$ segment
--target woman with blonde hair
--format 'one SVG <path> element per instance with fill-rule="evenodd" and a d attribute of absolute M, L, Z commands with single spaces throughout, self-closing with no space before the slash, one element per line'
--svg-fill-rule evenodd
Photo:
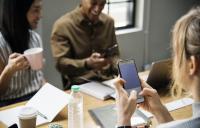
<path fill-rule="evenodd" d="M 196 7 L 191 9 L 188 13 L 181 17 L 176 23 L 173 29 L 172 36 L 173 60 L 173 69 L 172 74 L 174 82 L 171 91 L 173 96 L 179 97 L 186 92 L 191 95 L 194 100 L 194 102 L 192 106 L 193 110 L 193 116 L 189 119 L 174 121 L 170 114 L 161 102 L 158 94 L 156 90 L 143 81 L 141 81 L 143 89 L 139 94 L 145 97 L 145 101 L 140 106 L 154 114 L 155 117 L 160 125 L 157 127 L 162 128 L 200 128 L 200 7 Z M 116 104 L 118 108 L 118 120 L 117 122 L 118 128 L 131 128 L 130 119 L 136 107 L 136 100 L 137 96 L 135 91 L 132 91 L 129 98 L 126 91 L 122 87 L 125 81 L 122 79 L 118 79 L 115 84 L 117 96 Z"/>

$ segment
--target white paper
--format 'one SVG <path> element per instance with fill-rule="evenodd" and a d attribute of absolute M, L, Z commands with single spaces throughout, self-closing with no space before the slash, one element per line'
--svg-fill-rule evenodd
<path fill-rule="evenodd" d="M 68 103 L 69 95 L 63 91 L 55 87 L 48 83 L 46 83 L 27 103 L 26 106 L 29 106 L 34 108 L 37 109 L 37 110 L 48 118 L 48 122 L 51 122 L 55 117 Z"/>
<path fill-rule="evenodd" d="M 42 117 L 39 114 L 37 117 L 36 126 L 46 123 L 51 122 L 60 111 L 68 104 L 69 94 L 68 94 L 61 90 L 48 83 L 46 83 L 26 104 L 25 106 L 29 106 L 34 108 L 37 109 L 37 110 L 48 118 L 47 120 Z M 18 118 L 19 112 L 23 106 L 19 106 L 17 107 L 5 110 L 0 112 L 0 120 L 8 126 L 9 126 L 15 123 L 18 124 L 19 124 Z"/>
<path fill-rule="evenodd" d="M 193 99 L 189 98 L 184 98 L 170 102 L 166 104 L 165 105 L 168 110 L 168 111 L 172 111 L 186 106 L 190 105 L 194 102 Z"/>
<path fill-rule="evenodd" d="M 5 110 L 0 112 L 0 121 L 1 121 L 8 126 L 10 126 L 16 123 L 19 127 L 19 122 L 18 117 L 20 110 L 24 107 L 26 106 L 19 106 L 17 107 Z M 43 118 L 38 115 L 37 118 L 36 125 L 40 125 L 45 123 L 49 123 L 48 122 L 47 120 Z"/>
<path fill-rule="evenodd" d="M 10 126 L 14 124 L 14 123 L 18 124 L 18 119 L 19 111 L 20 111 L 22 107 L 25 107 L 23 106 L 19 106 L 17 107 L 1 111 L 0 114 L 0 120 L 5 124 L 8 126 Z"/>

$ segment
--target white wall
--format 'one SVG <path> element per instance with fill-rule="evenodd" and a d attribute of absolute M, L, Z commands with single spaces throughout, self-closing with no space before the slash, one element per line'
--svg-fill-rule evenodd
<path fill-rule="evenodd" d="M 198 0 L 151 0 L 151 10 L 150 17 L 149 36 L 149 51 L 148 62 L 151 62 L 160 59 L 165 58 L 170 56 L 170 50 L 171 52 L 170 45 L 169 45 L 171 40 L 170 39 L 171 34 L 170 32 L 172 29 L 172 27 L 177 19 L 188 11 Z"/>
<path fill-rule="evenodd" d="M 121 57 L 122 59 L 131 58 L 135 59 L 139 70 L 141 71 L 144 64 L 149 63 L 156 60 L 165 58 L 170 57 L 170 51 L 169 47 L 170 37 L 170 31 L 175 21 L 183 14 L 193 5 L 199 0 L 144 0 L 144 13 L 142 29 L 136 32 L 125 34 L 117 35 L 117 39 L 120 47 Z M 46 79 L 51 83 L 58 87 L 62 88 L 62 84 L 61 80 L 60 75 L 56 70 L 54 64 L 50 47 L 50 37 L 52 26 L 56 19 L 60 17 L 60 16 L 76 7 L 80 0 L 43 0 L 43 13 L 42 28 L 41 32 L 43 38 L 44 44 L 46 62 L 46 66 L 44 70 Z"/>

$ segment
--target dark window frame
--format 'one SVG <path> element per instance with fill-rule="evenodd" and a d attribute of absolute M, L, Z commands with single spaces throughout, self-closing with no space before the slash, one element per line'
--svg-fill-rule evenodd
<path fill-rule="evenodd" d="M 136 19 L 135 20 L 136 16 L 136 0 L 127 0 L 123 1 L 125 0 L 114 2 L 110 2 L 110 0 L 106 0 L 108 1 L 106 3 L 108 12 L 107 13 L 109 16 L 110 12 L 109 14 L 110 10 L 110 5 L 112 4 L 123 3 L 127 3 L 132 2 L 133 6 L 133 7 L 132 11 L 133 9 L 132 15 L 131 24 L 129 24 L 125 26 L 119 27 L 115 27 L 116 30 L 120 30 L 130 28 L 134 28 L 135 27 L 135 23 Z"/>

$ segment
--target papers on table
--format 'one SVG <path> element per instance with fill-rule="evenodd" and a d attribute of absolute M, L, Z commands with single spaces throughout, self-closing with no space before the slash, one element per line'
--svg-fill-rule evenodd
<path fill-rule="evenodd" d="M 11 124 L 17 123 L 18 125 L 18 114 L 21 108 L 27 106 L 28 106 L 32 107 L 36 109 L 43 115 L 47 117 L 47 119 L 46 119 L 39 115 L 38 114 L 36 124 L 39 125 L 46 123 L 51 122 L 55 117 L 68 103 L 69 95 L 63 91 L 59 89 L 48 83 L 46 83 L 31 99 L 27 102 L 25 106 L 19 106 L 11 109 L 5 110 L 0 112 L 0 120 L 6 124 L 8 126 L 13 125 Z"/>
<path fill-rule="evenodd" d="M 173 111 L 180 108 L 190 105 L 195 102 L 192 100 L 194 99 L 188 98 L 181 98 L 183 99 L 175 100 L 173 101 L 165 104 L 165 106 L 169 112 Z M 145 114 L 148 118 L 153 117 L 153 113 L 152 115 L 151 113 L 146 111 L 142 109 L 138 109 L 141 111 Z"/>

